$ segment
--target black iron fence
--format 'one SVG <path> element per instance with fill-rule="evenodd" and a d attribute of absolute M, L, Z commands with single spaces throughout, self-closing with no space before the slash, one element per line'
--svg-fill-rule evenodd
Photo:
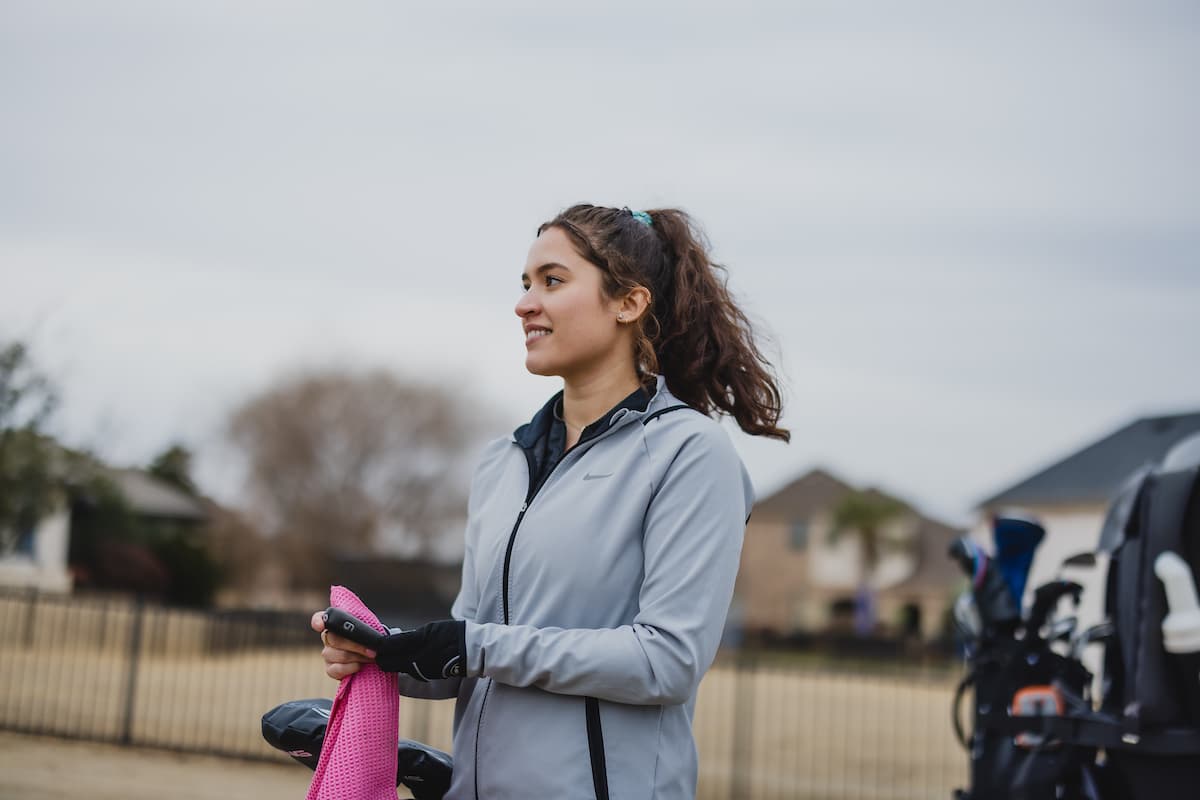
<path fill-rule="evenodd" d="M 316 637 L 308 628 L 308 613 L 192 611 L 155 606 L 117 598 L 90 598 L 0 591 L 0 729 L 268 761 L 288 760 L 261 741 L 258 722 L 263 711 L 288 699 L 331 696 L 336 685 L 323 674 Z M 814 654 L 775 653 L 764 656 L 724 655 L 705 678 L 696 707 L 695 728 L 701 767 L 699 798 L 773 798 L 947 798 L 952 787 L 965 783 L 967 758 L 952 738 L 949 709 L 953 686 L 960 673 L 951 666 L 916 668 L 892 662 L 834 662 Z M 401 708 L 401 735 L 451 749 L 452 703 L 404 699 Z"/>

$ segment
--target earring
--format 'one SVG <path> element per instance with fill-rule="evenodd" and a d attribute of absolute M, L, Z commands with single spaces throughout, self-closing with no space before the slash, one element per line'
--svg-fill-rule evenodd
<path fill-rule="evenodd" d="M 617 318 L 618 322 L 624 322 L 625 317 L 623 313 L 618 313 Z"/>

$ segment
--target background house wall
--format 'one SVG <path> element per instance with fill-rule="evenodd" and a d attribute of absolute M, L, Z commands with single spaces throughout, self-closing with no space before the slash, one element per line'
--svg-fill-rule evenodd
<path fill-rule="evenodd" d="M 793 546 L 794 525 L 780 520 L 757 521 L 752 518 L 748 526 L 735 592 L 743 629 L 756 631 L 769 630 L 782 632 L 807 627 L 814 621 L 809 618 L 804 587 L 798 585 L 792 576 L 809 574 L 808 559 L 804 549 Z"/>
<path fill-rule="evenodd" d="M 70 511 L 61 503 L 56 509 L 42 519 L 32 533 L 29 551 L 18 550 L 0 557 L 0 586 L 31 588 L 51 592 L 69 592 L 73 586 L 67 560 L 70 526 Z"/>
<path fill-rule="evenodd" d="M 852 614 L 835 610 L 852 608 L 862 575 L 863 555 L 858 535 L 851 531 L 831 538 L 833 509 L 854 488 L 823 471 L 815 469 L 757 504 L 747 528 L 733 606 L 736 623 L 750 633 L 780 636 L 852 627 Z M 880 559 L 869 583 L 875 588 L 877 619 L 885 630 L 933 639 L 941 632 L 945 613 L 958 582 L 945 555 L 948 540 L 959 532 L 910 510 L 882 525 Z"/>
<path fill-rule="evenodd" d="M 864 567 L 862 550 L 856 536 L 849 531 L 833 542 L 831 515 L 823 512 L 813 516 L 812 529 L 814 533 L 810 540 L 809 579 L 815 586 L 852 592 L 856 590 Z M 897 585 L 913 573 L 917 563 L 913 548 L 918 532 L 918 520 L 915 514 L 909 513 L 883 524 L 880 533 L 883 543 L 878 562 L 870 578 L 871 585 L 880 590 Z"/>

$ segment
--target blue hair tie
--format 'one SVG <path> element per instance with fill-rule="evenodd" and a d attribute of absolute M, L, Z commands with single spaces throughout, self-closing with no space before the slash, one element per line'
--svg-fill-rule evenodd
<path fill-rule="evenodd" d="M 648 227 L 652 227 L 653 220 L 647 212 L 643 211 L 630 211 L 631 215 L 639 222 Z"/>

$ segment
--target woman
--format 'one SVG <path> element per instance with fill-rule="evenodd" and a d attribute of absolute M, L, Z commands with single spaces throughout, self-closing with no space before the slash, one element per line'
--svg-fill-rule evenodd
<path fill-rule="evenodd" d="M 398 671 L 403 695 L 456 699 L 452 800 L 501 800 L 505 798 L 691 798 L 695 792 L 698 763 L 690 724 L 699 682 L 715 656 L 733 589 L 744 527 L 753 503 L 752 486 L 728 436 L 708 414 L 729 413 L 746 433 L 786 439 L 777 383 L 689 217 L 679 210 L 632 211 L 577 204 L 541 226 L 529 252 L 516 313 L 523 325 L 529 372 L 563 377 L 563 388 L 527 424 L 487 447 L 471 486 L 462 585 L 449 619 L 391 635 L 377 653 L 324 632 L 326 672 L 339 681 L 373 658 L 385 670 Z"/>

